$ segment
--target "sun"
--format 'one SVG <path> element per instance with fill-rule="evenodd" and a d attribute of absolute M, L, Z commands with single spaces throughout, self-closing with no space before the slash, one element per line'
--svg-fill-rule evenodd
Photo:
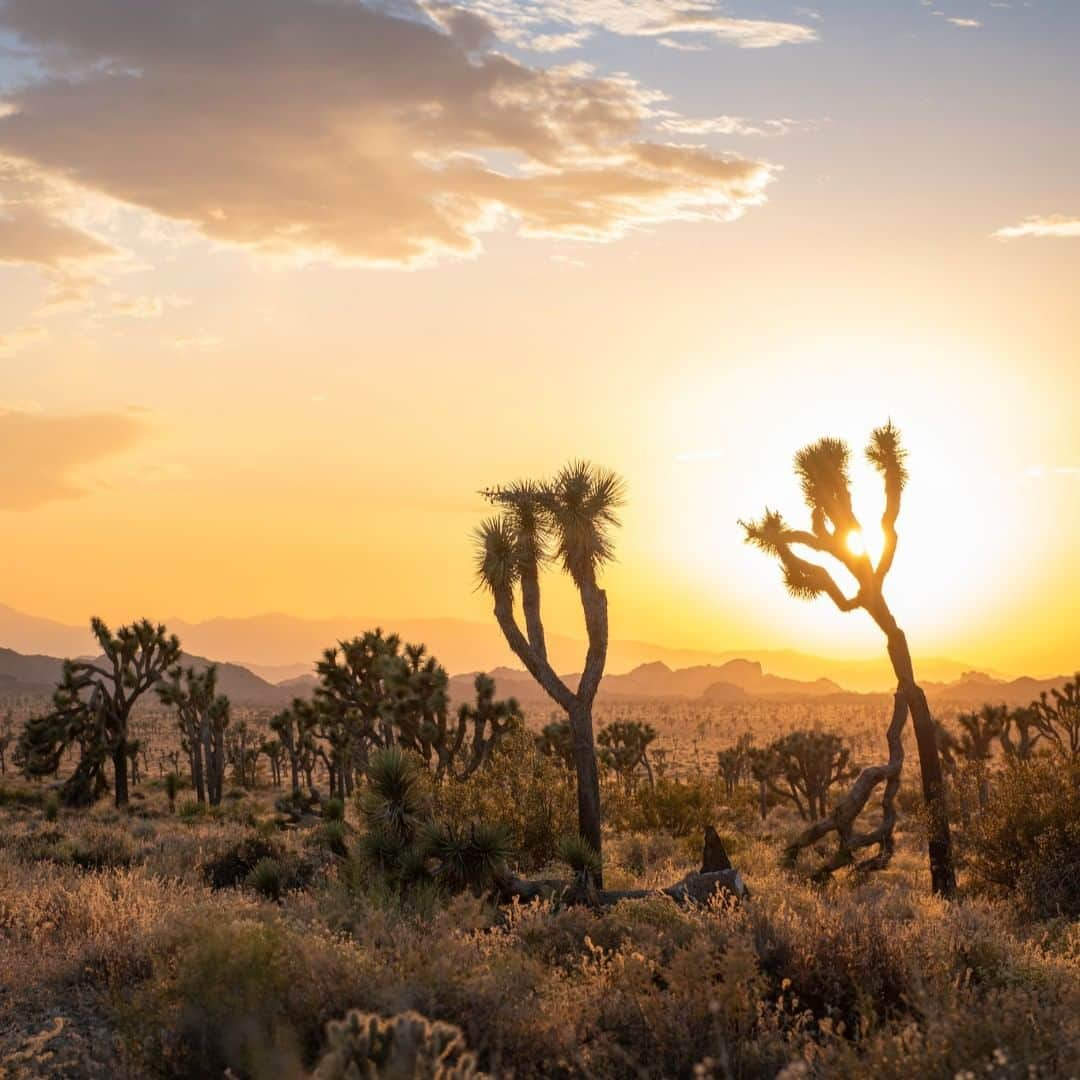
<path fill-rule="evenodd" d="M 866 546 L 864 537 L 861 531 L 854 529 L 848 532 L 846 539 L 846 545 L 851 554 L 858 556 L 863 556 L 866 552 Z"/>
<path fill-rule="evenodd" d="M 852 529 L 846 536 L 845 543 L 849 552 L 857 557 L 868 556 L 875 565 L 880 556 L 884 545 L 884 536 L 879 529 L 862 530 Z"/>

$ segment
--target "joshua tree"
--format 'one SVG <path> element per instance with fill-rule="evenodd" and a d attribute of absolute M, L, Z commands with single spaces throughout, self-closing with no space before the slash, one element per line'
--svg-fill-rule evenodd
<path fill-rule="evenodd" d="M 780 763 L 771 746 L 762 748 L 749 747 L 746 756 L 746 766 L 750 775 L 758 785 L 759 799 L 759 811 L 762 822 L 766 819 L 768 812 L 768 805 L 767 794 L 779 770 Z"/>
<path fill-rule="evenodd" d="M 745 734 L 737 740 L 735 745 L 717 752 L 717 768 L 724 782 L 726 794 L 731 797 L 735 792 L 737 785 L 746 773 L 750 763 L 750 754 L 752 749 L 753 735 Z"/>
<path fill-rule="evenodd" d="M 569 722 L 565 720 L 561 721 L 550 721 L 535 738 L 537 747 L 544 755 L 555 759 L 568 769 L 572 769 L 574 765 L 574 752 L 573 735 Z"/>
<path fill-rule="evenodd" d="M 225 733 L 231 716 L 228 698 L 216 692 L 217 666 L 211 665 L 201 672 L 192 667 L 186 669 L 178 665 L 169 672 L 169 679 L 158 682 L 157 691 L 162 703 L 176 708 L 183 749 L 188 755 L 193 787 L 199 804 L 209 800 L 210 805 L 219 805 L 222 799 L 226 758 Z"/>
<path fill-rule="evenodd" d="M 825 593 L 841 611 L 865 610 L 886 636 L 888 653 L 906 705 L 912 715 L 920 762 L 923 791 L 929 814 L 929 859 L 934 893 L 951 897 L 955 892 L 955 876 L 944 785 L 934 723 L 924 693 L 916 683 L 908 643 L 886 602 L 882 589 L 894 559 L 898 539 L 896 526 L 907 472 L 899 431 L 890 423 L 873 431 L 865 456 L 884 478 L 885 509 L 880 523 L 885 545 L 876 566 L 859 543 L 863 531 L 852 507 L 848 470 L 850 452 L 845 442 L 827 437 L 805 447 L 795 456 L 795 468 L 811 518 L 810 530 L 791 529 L 779 512 L 767 510 L 759 521 L 742 522 L 747 540 L 780 561 L 788 590 L 798 599 L 811 599 Z M 858 591 L 847 597 L 826 568 L 795 553 L 797 547 L 831 557 L 855 579 Z"/>
<path fill-rule="evenodd" d="M 639 765 L 644 768 L 650 784 L 654 784 L 653 770 L 648 755 L 649 746 L 657 739 L 657 732 L 650 724 L 637 721 L 619 720 L 611 723 L 601 730 L 598 736 L 601 760 L 621 778 L 628 787 L 632 785 Z"/>
<path fill-rule="evenodd" d="M 1003 737 L 1008 726 L 1009 716 L 1007 707 L 986 705 L 980 711 L 959 715 L 956 719 L 961 732 L 955 736 L 943 728 L 939 728 L 939 743 L 946 768 L 954 771 L 957 766 L 957 758 L 967 761 L 976 769 L 978 784 L 978 799 L 980 808 L 985 809 L 989 802 L 989 779 L 988 764 L 993 754 L 993 743 Z"/>
<path fill-rule="evenodd" d="M 270 722 L 270 728 L 277 735 L 289 760 L 291 779 L 291 792 L 294 797 L 299 796 L 301 791 L 300 778 L 303 773 L 309 792 L 312 787 L 312 774 L 315 762 L 314 715 L 307 702 L 297 699 L 290 708 L 275 715 Z"/>
<path fill-rule="evenodd" d="M 164 627 L 144 620 L 121 628 L 114 635 L 103 621 L 95 617 L 90 625 L 104 655 L 96 661 L 65 661 L 61 681 L 53 697 L 53 712 L 28 721 L 22 736 L 27 772 L 35 776 L 56 773 L 65 750 L 76 743 L 80 749 L 80 761 L 62 789 L 65 803 L 84 806 L 95 799 L 105 787 L 104 762 L 112 758 L 116 806 L 125 806 L 128 801 L 128 737 L 130 713 L 139 698 L 153 687 L 180 655 L 180 643 L 175 635 L 168 635 Z"/>
<path fill-rule="evenodd" d="M 770 784 L 774 792 L 794 802 L 802 818 L 811 822 L 826 815 L 829 788 L 852 775 L 850 764 L 850 751 L 838 736 L 816 731 L 802 731 L 789 734 L 775 741 L 770 748 L 776 765 Z M 776 785 L 775 779 L 783 779 L 786 789 Z"/>
<path fill-rule="evenodd" d="M 1049 695 L 1044 690 L 1038 701 L 1032 703 L 1031 709 L 1033 725 L 1039 733 L 1052 747 L 1054 751 L 1073 763 L 1080 761 L 1080 673 L 1071 682 L 1067 682 L 1061 690 L 1053 689 Z"/>
<path fill-rule="evenodd" d="M 1006 725 L 1000 736 L 1001 745 L 1007 758 L 1025 761 L 1031 758 L 1042 735 L 1036 724 L 1036 710 L 1031 706 L 1012 710 L 1009 714 Z"/>
<path fill-rule="evenodd" d="M 492 754 L 503 737 L 516 726 L 524 722 L 524 715 L 516 699 L 496 700 L 494 696 L 496 687 L 495 681 L 486 673 L 477 673 L 474 682 L 476 700 L 475 707 L 464 703 L 458 709 L 459 732 L 458 741 L 459 746 L 468 726 L 472 728 L 469 757 L 457 773 L 459 779 L 466 779 L 489 762 Z"/>
<path fill-rule="evenodd" d="M 614 473 L 583 462 L 571 462 L 550 481 L 539 483 L 529 481 L 487 490 L 483 494 L 501 513 L 483 522 L 476 531 L 478 577 L 493 596 L 495 617 L 511 649 L 542 688 L 567 713 L 573 737 L 580 834 L 599 854 L 601 845 L 600 791 L 591 710 L 604 671 L 608 641 L 608 610 L 606 593 L 599 585 L 598 572 L 613 556 L 612 529 L 618 525 L 617 509 L 623 502 L 623 481 Z M 549 661 L 541 610 L 540 572 L 553 559 L 574 583 L 582 607 L 588 644 L 584 667 L 575 691 L 557 675 Z M 526 631 L 520 629 L 515 611 L 515 591 L 519 594 Z"/>

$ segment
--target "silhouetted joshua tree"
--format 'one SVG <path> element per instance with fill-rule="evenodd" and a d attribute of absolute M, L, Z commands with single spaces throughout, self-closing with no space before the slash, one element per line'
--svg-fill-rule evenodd
<path fill-rule="evenodd" d="M 770 748 L 776 763 L 769 785 L 775 793 L 794 802 L 800 815 L 804 820 L 811 821 L 824 817 L 828 809 L 828 788 L 854 775 L 850 763 L 850 751 L 839 736 L 819 731 L 801 731 L 788 734 L 775 741 Z M 776 780 L 783 780 L 785 787 L 778 786 Z"/>
<path fill-rule="evenodd" d="M 654 785 L 654 777 L 649 755 L 649 747 L 656 739 L 658 734 L 652 725 L 639 721 L 619 720 L 611 723 L 601 730 L 598 737 L 601 760 L 619 776 L 628 789 L 634 785 L 639 764 L 644 769 L 650 785 Z"/>
<path fill-rule="evenodd" d="M 867 552 L 856 554 L 849 541 L 862 533 L 852 506 L 848 470 L 850 452 L 844 441 L 826 437 L 801 449 L 795 458 L 795 468 L 811 518 L 810 531 L 792 529 L 778 512 L 767 509 L 759 521 L 742 522 L 747 540 L 779 560 L 787 587 L 795 598 L 811 599 L 825 593 L 841 611 L 865 610 L 886 636 L 888 652 L 906 708 L 911 711 L 920 760 L 924 798 L 929 812 L 929 856 L 933 891 L 947 897 L 955 894 L 955 876 L 944 785 L 934 723 L 924 693 L 916 683 L 908 644 L 884 598 L 883 586 L 894 560 L 898 536 L 896 526 L 908 473 L 899 432 L 890 422 L 874 430 L 865 454 L 884 479 L 885 507 L 881 522 L 885 545 L 876 567 Z M 848 598 L 826 568 L 795 553 L 797 547 L 831 557 L 854 577 L 858 590 Z M 898 773 L 903 761 L 892 751 L 888 768 Z M 890 779 L 887 772 L 878 781 Z"/>
<path fill-rule="evenodd" d="M 1080 762 L 1080 673 L 1073 680 L 1067 683 L 1059 690 L 1055 688 L 1048 694 L 1044 691 L 1030 707 L 1033 725 L 1042 737 L 1051 747 L 1053 751 L 1072 763 Z"/>
<path fill-rule="evenodd" d="M 34 776 L 55 773 L 68 746 L 79 745 L 80 759 L 72 775 L 65 781 L 61 795 L 68 805 L 87 805 L 105 789 L 104 769 L 107 759 L 113 759 L 115 804 L 122 807 L 128 803 L 128 778 L 129 718 L 134 705 L 180 657 L 180 643 L 175 635 L 168 635 L 164 626 L 144 620 L 121 628 L 114 635 L 103 621 L 94 617 L 90 626 L 104 654 L 97 661 L 64 661 L 62 679 L 53 696 L 53 710 L 48 715 L 28 720 L 21 742 L 25 750 L 26 771 Z"/>
<path fill-rule="evenodd" d="M 211 664 L 202 671 L 177 665 L 156 685 L 157 693 L 163 704 L 176 708 L 182 748 L 188 755 L 193 786 L 199 803 L 209 802 L 213 807 L 222 801 L 226 758 L 225 734 L 230 718 L 230 704 L 227 697 L 217 693 L 217 668 Z"/>
<path fill-rule="evenodd" d="M 616 474 L 584 462 L 573 462 L 562 469 L 552 480 L 541 483 L 523 482 L 482 492 L 502 514 L 483 522 L 475 533 L 478 546 L 477 570 L 481 583 L 492 593 L 495 617 L 511 649 L 548 695 L 566 712 L 572 730 L 581 836 L 599 853 L 601 845 L 600 791 L 591 711 L 606 663 L 608 636 L 607 595 L 598 583 L 598 570 L 613 557 L 611 531 L 618 525 L 617 510 L 623 500 L 623 483 Z M 584 668 L 574 691 L 556 673 L 549 662 L 541 610 L 540 572 L 552 560 L 571 578 L 581 602 L 588 642 Z M 515 594 L 519 595 L 526 631 L 520 629 L 515 611 Z"/>
<path fill-rule="evenodd" d="M 1008 709 L 1004 706 L 985 705 L 980 711 L 958 715 L 957 720 L 960 731 L 956 736 L 943 727 L 938 727 L 938 742 L 946 769 L 952 774 L 957 770 L 960 760 L 968 762 L 975 771 L 977 782 L 977 795 L 980 808 L 985 810 L 989 803 L 989 763 L 993 754 L 993 744 L 1005 735 L 1009 721 Z"/>

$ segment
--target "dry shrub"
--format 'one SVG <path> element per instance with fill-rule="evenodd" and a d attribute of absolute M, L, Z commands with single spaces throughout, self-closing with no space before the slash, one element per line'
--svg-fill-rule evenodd
<path fill-rule="evenodd" d="M 971 878 L 976 887 L 988 893 L 1015 897 L 1029 914 L 1041 919 L 1061 915 L 1072 918 L 1080 917 L 1080 764 L 1070 765 L 1052 757 L 1039 757 L 1026 762 L 1014 762 L 996 779 L 989 808 L 974 818 L 965 838 Z"/>
<path fill-rule="evenodd" d="M 517 866 L 524 872 L 531 872 L 550 863 L 556 858 L 559 838 L 577 832 L 577 805 L 573 779 L 557 761 L 539 752 L 531 735 L 522 728 L 508 733 L 500 743 L 488 766 L 462 783 L 446 781 L 432 792 L 433 818 L 461 828 L 472 821 L 503 825 L 509 829 Z"/>

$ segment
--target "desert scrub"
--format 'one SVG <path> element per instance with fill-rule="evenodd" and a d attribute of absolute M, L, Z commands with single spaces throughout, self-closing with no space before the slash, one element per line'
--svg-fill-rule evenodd
<path fill-rule="evenodd" d="M 1080 764 L 1070 764 L 1047 757 L 1040 757 L 1011 763 L 996 780 L 988 808 L 973 819 L 965 837 L 970 876 L 975 888 L 994 895 L 1014 897 L 1026 912 L 1039 919 L 1061 915 L 1072 918 L 1080 917 Z"/>
<path fill-rule="evenodd" d="M 539 751 L 532 735 L 524 730 L 513 730 L 503 737 L 485 769 L 463 782 L 446 782 L 435 787 L 431 794 L 433 817 L 460 829 L 474 820 L 506 826 L 516 865 L 522 872 L 532 872 L 556 860 L 559 837 L 577 832 L 577 803 L 572 779 L 560 763 Z"/>
<path fill-rule="evenodd" d="M 152 945 L 147 978 L 114 998 L 114 1011 L 132 1067 L 141 1075 L 172 1077 L 222 1076 L 228 1068 L 238 1077 L 301 1076 L 302 1064 L 312 1064 L 321 1046 L 325 1022 L 344 1013 L 370 979 L 370 964 L 356 946 L 315 926 L 288 923 L 273 909 L 245 911 L 230 906 L 191 912 Z"/>

